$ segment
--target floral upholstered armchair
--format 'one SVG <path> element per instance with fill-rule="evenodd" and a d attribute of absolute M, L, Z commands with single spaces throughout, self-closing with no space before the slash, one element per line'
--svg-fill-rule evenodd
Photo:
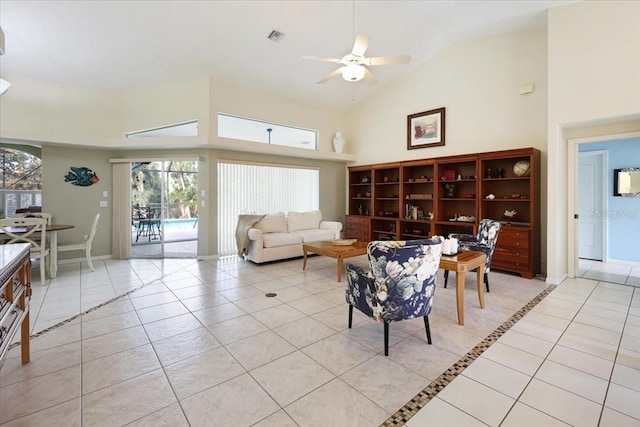
<path fill-rule="evenodd" d="M 370 267 L 370 271 L 366 271 L 361 267 L 345 263 L 348 282 L 345 295 L 349 308 L 349 328 L 352 327 L 353 308 L 356 308 L 366 315 L 384 324 L 384 353 L 388 357 L 389 327 L 390 322 L 419 317 L 423 317 L 428 343 L 431 344 L 428 316 L 431 311 L 442 250 L 442 240 L 439 236 L 430 239 L 407 241 L 374 241 L 369 243 L 367 250 Z"/>
<path fill-rule="evenodd" d="M 469 250 L 483 252 L 486 256 L 486 260 L 484 278 L 484 282 L 488 293 L 490 290 L 489 286 L 488 273 L 490 270 L 491 261 L 501 227 L 501 222 L 488 219 L 482 219 L 479 224 L 478 232 L 476 236 L 465 234 L 451 234 L 451 237 L 456 237 L 458 240 L 459 248 L 463 250 Z M 446 289 L 449 270 L 444 270 L 444 286 Z"/>

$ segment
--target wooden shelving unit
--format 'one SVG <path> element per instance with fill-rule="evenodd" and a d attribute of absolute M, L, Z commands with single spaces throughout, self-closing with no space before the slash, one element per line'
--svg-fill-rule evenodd
<path fill-rule="evenodd" d="M 514 272 L 530 278 L 540 271 L 539 195 L 540 152 L 532 147 L 494 152 L 481 153 L 352 167 L 349 168 L 349 204 L 346 222 L 345 237 L 361 240 L 406 240 L 453 233 L 476 234 L 480 219 L 489 218 L 503 222 L 503 227 L 492 262 L 492 268 Z M 514 173 L 514 164 L 525 161 L 529 166 L 528 174 L 520 177 Z M 509 218 L 504 216 L 505 211 L 516 211 L 515 217 Z"/>
<path fill-rule="evenodd" d="M 519 273 L 524 277 L 531 278 L 540 271 L 540 240 L 539 209 L 540 191 L 539 187 L 540 175 L 540 151 L 533 149 L 521 149 L 479 154 L 481 179 L 480 184 L 480 215 L 484 218 L 489 218 L 503 222 L 503 225 L 492 260 L 492 268 Z M 523 176 L 515 175 L 514 166 L 518 163 L 529 164 L 529 171 Z M 511 217 L 504 216 L 506 211 L 515 212 L 515 216 Z"/>
<path fill-rule="evenodd" d="M 446 236 L 450 233 L 465 233 L 472 234 L 477 230 L 478 218 L 477 193 L 478 189 L 477 172 L 478 164 L 477 155 L 467 155 L 436 159 L 436 169 L 438 178 L 436 220 L 434 234 Z M 460 221 L 458 217 L 471 218 L 471 220 Z"/>
<path fill-rule="evenodd" d="M 434 204 L 437 179 L 435 175 L 434 164 L 433 160 L 420 160 L 422 161 L 406 162 L 402 164 L 401 173 L 402 188 L 401 197 L 403 204 L 401 212 L 401 220 L 399 226 L 399 233 L 400 239 L 418 239 L 431 235 L 432 222 L 435 217 L 435 211 Z"/>

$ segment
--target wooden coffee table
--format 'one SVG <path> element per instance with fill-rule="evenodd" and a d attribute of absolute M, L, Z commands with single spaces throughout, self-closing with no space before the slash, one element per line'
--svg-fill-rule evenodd
<path fill-rule="evenodd" d="M 479 302 L 481 308 L 485 308 L 483 283 L 486 259 L 485 253 L 474 251 L 463 251 L 458 254 L 453 256 L 442 255 L 440 262 L 440 268 L 447 270 L 456 272 L 456 294 L 458 323 L 464 326 L 464 292 L 465 276 L 466 272 L 471 271 L 477 267 L 477 286 Z"/>
<path fill-rule="evenodd" d="M 323 241 L 319 242 L 307 243 L 303 244 L 303 251 L 304 255 L 303 262 L 303 271 L 306 267 L 307 259 L 307 253 L 309 252 L 334 258 L 337 260 L 337 281 L 341 282 L 343 267 L 343 260 L 347 258 L 353 257 L 366 254 L 368 242 L 361 241 L 357 241 L 350 245 L 345 246 L 341 245 L 335 245 L 330 241 Z"/>

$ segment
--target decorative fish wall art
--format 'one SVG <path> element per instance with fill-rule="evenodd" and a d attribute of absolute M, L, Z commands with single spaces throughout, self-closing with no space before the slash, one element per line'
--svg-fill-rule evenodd
<path fill-rule="evenodd" d="M 70 182 L 74 185 L 81 186 L 90 186 L 98 182 L 99 182 L 99 178 L 92 170 L 85 167 L 70 167 L 70 170 L 65 177 L 64 182 Z"/>

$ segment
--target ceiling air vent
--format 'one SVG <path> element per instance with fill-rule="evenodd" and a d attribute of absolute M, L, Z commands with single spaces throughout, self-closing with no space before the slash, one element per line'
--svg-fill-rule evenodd
<path fill-rule="evenodd" d="M 273 42 L 277 42 L 281 40 L 281 39 L 284 35 L 285 34 L 281 32 L 276 30 L 272 30 L 268 36 L 268 39 L 272 40 Z"/>

